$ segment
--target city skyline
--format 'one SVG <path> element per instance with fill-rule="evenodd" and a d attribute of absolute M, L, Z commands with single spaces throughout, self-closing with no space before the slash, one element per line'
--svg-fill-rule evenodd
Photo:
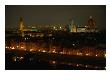
<path fill-rule="evenodd" d="M 14 27 L 12 28 L 18 27 L 19 19 L 20 15 L 21 16 L 24 18 L 24 22 L 26 26 L 34 25 L 51 24 L 64 24 L 64 25 L 68 24 L 70 19 L 73 19 L 75 23 L 76 24 L 82 26 L 86 25 L 88 20 L 89 16 L 94 16 L 92 17 L 96 20 L 96 24 L 99 28 L 100 29 L 105 29 L 106 27 L 106 6 L 102 5 L 38 5 L 34 6 L 36 5 L 31 6 L 27 5 L 23 6 L 24 5 L 6 5 L 5 8 L 6 13 L 5 16 L 6 23 L 5 21 L 6 28 L 8 28 L 12 27 L 10 28 Z"/>
<path fill-rule="evenodd" d="M 6 14 L 5 19 L 5 69 L 8 70 L 17 70 L 15 69 L 22 70 L 20 69 L 29 70 L 106 70 L 106 19 L 106 9 L 104 5 L 52 5 L 44 5 L 34 6 L 36 5 L 31 6 L 11 5 L 7 5 L 9 6 L 5 6 L 6 11 L 5 14 Z"/>

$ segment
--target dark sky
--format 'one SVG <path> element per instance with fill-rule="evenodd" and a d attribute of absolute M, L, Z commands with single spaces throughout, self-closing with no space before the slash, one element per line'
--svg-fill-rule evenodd
<path fill-rule="evenodd" d="M 102 5 L 81 5 L 83 6 L 79 5 L 31 5 L 33 6 L 29 5 L 23 5 L 25 6 L 17 5 L 6 5 L 5 8 L 5 20 L 6 28 L 14 27 L 12 28 L 14 28 L 18 26 L 20 16 L 22 16 L 24 20 L 26 26 L 30 25 L 45 24 L 68 24 L 69 21 L 72 17 L 74 21 L 77 25 L 84 25 L 86 24 L 89 17 L 89 16 L 93 16 L 95 18 L 97 26 L 100 28 L 101 28 L 105 29 L 106 27 L 106 6 Z"/>

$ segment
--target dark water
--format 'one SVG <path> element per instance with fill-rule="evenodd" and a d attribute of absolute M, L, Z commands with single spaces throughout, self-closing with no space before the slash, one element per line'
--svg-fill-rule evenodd
<path fill-rule="evenodd" d="M 84 57 L 78 56 L 74 56 L 62 55 L 56 54 L 40 53 L 42 52 L 35 53 L 25 52 L 24 56 L 23 54 L 22 56 L 17 54 L 17 52 L 15 53 L 11 51 L 7 51 L 6 55 L 5 53 L 6 58 L 5 61 L 6 59 L 5 64 L 5 69 L 8 70 L 15 69 L 16 71 L 16 69 L 20 70 L 21 69 L 26 70 L 26 69 L 30 70 L 34 69 L 35 70 L 43 70 L 41 69 L 46 70 L 105 70 L 106 64 L 106 59 L 102 57 L 90 57 L 82 56 Z"/>

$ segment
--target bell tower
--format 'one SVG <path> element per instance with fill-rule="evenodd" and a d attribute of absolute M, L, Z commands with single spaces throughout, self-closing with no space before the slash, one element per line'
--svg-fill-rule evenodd
<path fill-rule="evenodd" d="M 23 19 L 24 18 L 20 17 L 19 29 L 21 31 L 23 31 L 24 27 L 24 24 Z"/>
<path fill-rule="evenodd" d="M 19 24 L 19 30 L 22 36 L 24 36 L 24 28 L 25 28 L 23 19 L 24 18 L 20 17 Z"/>

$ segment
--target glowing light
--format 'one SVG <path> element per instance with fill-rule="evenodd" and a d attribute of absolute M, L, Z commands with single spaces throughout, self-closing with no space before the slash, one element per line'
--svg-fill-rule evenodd
<path fill-rule="evenodd" d="M 87 53 L 86 52 L 86 56 L 89 56 L 91 54 Z"/>
<path fill-rule="evenodd" d="M 72 45 L 75 46 L 74 42 Z"/>
<path fill-rule="evenodd" d="M 78 53 L 81 55 L 82 55 L 82 53 Z"/>
<path fill-rule="evenodd" d="M 15 62 L 17 61 L 16 58 L 16 57 L 11 58 L 14 60 L 12 61 L 16 61 Z"/>
<path fill-rule="evenodd" d="M 57 27 L 54 26 L 53 28 L 55 29 Z"/>
<path fill-rule="evenodd" d="M 63 54 L 63 52 L 60 52 L 60 54 Z"/>
<path fill-rule="evenodd" d="M 34 25 L 32 28 L 36 28 Z"/>
<path fill-rule="evenodd" d="M 52 34 L 47 35 L 50 36 L 52 36 Z"/>
<path fill-rule="evenodd" d="M 83 54 L 81 53 L 76 52 L 78 53 L 76 54 L 81 56 Z"/>
<path fill-rule="evenodd" d="M 6 46 L 6 48 L 10 48 L 8 47 Z"/>
<path fill-rule="evenodd" d="M 11 49 L 15 49 L 13 46 Z"/>
<path fill-rule="evenodd" d="M 87 68 L 88 66 L 89 65 L 84 66 Z"/>
<path fill-rule="evenodd" d="M 22 47 L 21 45 L 21 49 L 24 49 L 23 45 Z"/>
<path fill-rule="evenodd" d="M 33 51 L 35 49 L 30 49 L 30 51 Z"/>
<path fill-rule="evenodd" d="M 19 47 L 18 45 L 17 48 Z"/>
<path fill-rule="evenodd" d="M 42 52 L 46 52 L 44 49 Z"/>
<path fill-rule="evenodd" d="M 79 64 L 75 65 L 78 66 L 79 66 Z"/>
<path fill-rule="evenodd" d="M 16 58 L 13 60 L 16 61 Z"/>
<path fill-rule="evenodd" d="M 97 57 L 99 55 L 94 55 Z"/>
<path fill-rule="evenodd" d="M 53 61 L 51 62 L 54 64 L 57 62 Z"/>
<path fill-rule="evenodd" d="M 24 59 L 24 57 L 19 57 L 20 60 Z"/>
<path fill-rule="evenodd" d="M 25 38 L 23 39 L 28 40 L 30 38 Z"/>
<path fill-rule="evenodd" d="M 40 52 L 42 50 L 37 50 Z"/>
<path fill-rule="evenodd" d="M 52 53 L 56 53 L 55 48 L 52 52 Z"/>

